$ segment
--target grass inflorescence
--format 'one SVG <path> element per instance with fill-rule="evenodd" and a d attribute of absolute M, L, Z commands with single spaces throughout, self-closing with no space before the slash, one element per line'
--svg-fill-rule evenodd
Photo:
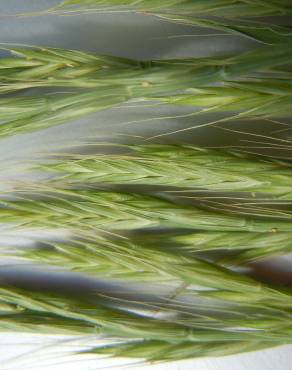
<path fill-rule="evenodd" d="M 242 54 L 217 58 L 198 58 L 175 60 L 138 61 L 113 57 L 96 56 L 78 51 L 47 48 L 10 48 L 15 57 L 4 58 L 0 67 L 0 91 L 3 95 L 0 105 L 0 117 L 2 121 L 0 136 L 6 136 L 21 132 L 28 132 L 52 126 L 75 119 L 84 115 L 115 106 L 134 99 L 141 101 L 152 101 L 164 104 L 193 106 L 201 110 L 194 115 L 204 114 L 206 112 L 229 112 L 233 115 L 225 120 L 249 119 L 254 118 L 275 119 L 289 116 L 291 96 L 291 73 L 289 66 L 292 54 L 291 42 L 277 46 L 265 46 Z M 7 96 L 7 93 L 31 91 L 30 96 Z M 47 92 L 47 88 L 64 89 L 57 93 Z"/>
<path fill-rule="evenodd" d="M 126 152 L 122 154 L 76 154 L 66 155 L 59 159 L 51 159 L 51 164 L 40 166 L 39 169 L 54 174 L 56 179 L 65 183 L 106 184 L 120 184 L 170 186 L 194 188 L 230 192 L 249 192 L 270 194 L 284 200 L 291 200 L 290 187 L 292 176 L 290 162 L 247 156 L 240 153 L 223 151 L 224 150 L 205 149 L 188 145 L 177 145 L 141 144 L 139 145 L 120 145 Z"/>

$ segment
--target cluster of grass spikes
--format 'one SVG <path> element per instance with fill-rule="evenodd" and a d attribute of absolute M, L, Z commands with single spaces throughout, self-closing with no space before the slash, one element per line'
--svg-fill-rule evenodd
<path fill-rule="evenodd" d="M 173 298 L 155 302 L 137 302 L 145 309 L 159 311 L 159 317 L 126 311 L 115 305 L 125 301 L 112 297 L 111 307 L 97 294 L 99 302 L 82 304 L 69 297 L 19 290 L 10 287 L 1 290 L 1 299 L 5 307 L 1 324 L 3 329 L 29 331 L 37 326 L 45 332 L 84 334 L 96 333 L 108 339 L 121 338 L 120 342 L 104 346 L 98 345 L 84 352 L 108 356 L 134 357 L 149 361 L 177 360 L 200 356 L 216 356 L 290 343 L 290 329 L 287 325 L 291 312 L 291 290 L 265 285 L 233 270 L 234 266 L 272 255 L 290 252 L 292 229 L 289 210 L 290 192 L 289 188 L 291 167 L 288 162 L 252 157 L 237 153 L 203 149 L 184 145 L 136 145 L 123 147 L 125 154 L 76 154 L 52 156 L 48 163 L 33 169 L 52 173 L 52 178 L 36 182 L 18 184 L 14 189 L 2 194 L 0 220 L 12 233 L 16 230 L 66 230 L 71 236 L 65 241 L 44 241 L 35 237 L 36 244 L 29 248 L 1 246 L 1 257 L 11 257 L 27 262 L 55 266 L 113 281 L 143 282 L 181 285 L 183 294 L 195 300 L 190 304 Z M 208 201 L 217 191 L 217 198 L 246 199 L 242 204 L 245 215 L 220 207 L 210 209 Z M 211 262 L 208 252 L 232 252 Z M 285 209 L 280 217 L 278 206 L 282 203 Z M 155 233 L 146 230 L 150 228 L 165 230 Z M 181 198 L 188 197 L 193 194 L 186 203 L 181 204 Z M 251 201 L 258 212 L 251 212 Z M 207 302 L 197 304 L 198 298 Z M 270 201 L 270 214 L 266 211 Z M 163 355 L 165 348 L 171 352 Z M 170 231 L 179 227 L 180 232 Z M 7 313 L 7 305 L 13 307 Z"/>
<path fill-rule="evenodd" d="M 75 295 L 36 287 L 32 290 L 0 283 L 0 331 L 53 333 L 96 337 L 96 344 L 85 350 L 75 350 L 76 354 L 90 353 L 104 357 L 127 357 L 149 362 L 161 362 L 207 356 L 220 356 L 292 343 L 292 289 L 266 284 L 249 277 L 242 268 L 252 262 L 276 255 L 290 253 L 292 249 L 292 227 L 291 162 L 247 155 L 241 153 L 198 148 L 188 145 L 148 145 L 119 145 L 123 153 L 53 155 L 44 164 L 34 167 L 31 173 L 46 172 L 45 180 L 16 182 L 0 197 L 1 256 L 30 265 L 53 266 L 81 277 L 80 273 L 113 283 L 126 283 L 124 291 L 117 295 L 117 290 L 99 291 L 97 287 L 88 297 L 80 291 Z M 47 11 L 25 15 L 100 13 L 137 13 L 154 16 L 164 20 L 207 29 L 207 34 L 237 35 L 239 39 L 248 38 L 255 42 L 252 50 L 213 57 L 184 58 L 173 60 L 135 60 L 111 56 L 95 55 L 75 50 L 33 47 L 2 47 L 10 54 L 0 59 L 0 137 L 52 127 L 104 109 L 115 107 L 127 102 L 194 107 L 193 117 L 215 112 L 223 117 L 198 127 L 244 119 L 288 125 L 280 120 L 291 118 L 292 78 L 292 30 L 287 21 L 292 14 L 291 2 L 287 0 L 210 0 L 206 1 L 158 0 L 68 0 Z M 5 245 L 5 236 L 20 232 L 31 234 L 29 247 Z M 140 299 L 141 282 L 153 285 L 153 294 Z M 41 232 L 66 234 L 64 240 L 42 238 Z M 275 139 L 277 149 L 290 149 L 290 140 Z M 174 285 L 175 291 L 170 296 L 158 293 L 158 288 Z M 99 344 L 99 339 L 112 341 L 106 345 Z"/>
<path fill-rule="evenodd" d="M 248 171 L 243 175 L 237 161 L 250 165 L 250 182 L 264 191 L 269 177 L 271 186 L 269 195 L 286 199 L 277 180 L 278 167 L 283 168 L 283 173 L 279 172 L 284 190 L 288 188 L 290 167 L 288 163 L 251 158 L 236 154 L 204 150 L 188 146 L 171 146 L 143 145 L 126 148 L 131 152 L 126 155 L 80 155 L 54 160 L 49 164 L 37 168 L 55 173 L 54 178 L 40 182 L 27 184 L 6 193 L 1 202 L 0 219 L 11 230 L 68 230 L 72 236 L 65 242 L 50 242 L 30 248 L 1 248 L 1 255 L 23 260 L 27 262 L 52 265 L 114 281 L 142 282 L 179 284 L 184 295 L 193 299 L 190 304 L 173 297 L 156 301 L 138 302 L 141 308 L 150 310 L 148 314 L 125 310 L 121 306 L 126 301 L 108 293 L 106 298 L 96 292 L 96 302 L 85 302 L 53 293 L 30 292 L 10 287 L 2 288 L 0 299 L 3 305 L 0 325 L 2 330 L 33 331 L 37 326 L 41 332 L 81 335 L 98 334 L 98 338 L 119 339 L 118 343 L 103 346 L 97 345 L 83 352 L 106 356 L 132 357 L 154 362 L 185 359 L 200 356 L 217 356 L 290 343 L 291 331 L 289 324 L 292 303 L 290 290 L 267 286 L 228 267 L 268 255 L 288 252 L 290 247 L 291 221 L 286 219 L 233 215 L 221 211 L 207 210 L 197 205 L 180 205 L 170 198 L 162 199 L 163 190 L 146 194 L 133 188 L 129 191 L 106 189 L 106 185 L 120 186 L 123 178 L 128 186 L 135 183 L 160 187 L 169 184 L 158 181 L 167 171 L 158 168 L 167 164 L 175 169 L 188 172 L 188 188 L 196 188 L 196 181 L 200 181 L 199 166 L 219 177 L 213 183 L 214 189 L 222 192 L 220 178 L 227 182 L 220 164 L 226 163 L 239 169 L 234 172 L 235 192 L 244 190 L 238 185 L 247 183 Z M 214 263 L 197 252 L 219 251 L 229 249 L 235 253 Z M 185 231 L 180 233 L 171 232 L 143 235 L 143 227 L 181 228 Z M 120 181 L 116 181 L 114 172 L 106 174 L 107 164 L 119 170 Z M 137 165 L 134 176 L 129 170 L 130 161 Z M 105 160 L 104 165 L 99 167 L 99 160 Z M 105 176 L 100 183 L 98 175 Z M 189 160 L 190 166 L 184 169 Z M 206 301 L 197 303 L 197 299 Z"/>

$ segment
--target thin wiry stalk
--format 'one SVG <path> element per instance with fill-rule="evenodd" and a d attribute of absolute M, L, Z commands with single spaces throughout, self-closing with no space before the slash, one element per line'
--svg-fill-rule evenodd
<path fill-rule="evenodd" d="M 4 59 L 0 65 L 0 92 L 5 93 L 44 87 L 65 88 L 69 91 L 56 94 L 38 92 L 37 96 L 3 97 L 0 104 L 0 117 L 2 121 L 0 136 L 10 135 L 19 132 L 27 132 L 51 126 L 134 99 L 150 100 L 157 99 L 161 103 L 177 105 L 192 105 L 201 109 L 201 113 L 208 111 L 221 112 L 219 111 L 238 112 L 228 119 L 247 118 L 289 116 L 291 96 L 291 72 L 288 67 L 291 60 L 292 50 L 290 43 L 279 46 L 266 46 L 250 52 L 223 58 L 204 58 L 161 61 L 149 61 L 143 62 L 111 57 L 99 57 L 77 51 L 69 51 L 58 49 L 23 48 L 13 49 L 17 57 Z M 186 90 L 187 94 L 177 96 L 178 90 Z M 214 83 L 221 85 L 215 88 L 209 85 Z"/>

